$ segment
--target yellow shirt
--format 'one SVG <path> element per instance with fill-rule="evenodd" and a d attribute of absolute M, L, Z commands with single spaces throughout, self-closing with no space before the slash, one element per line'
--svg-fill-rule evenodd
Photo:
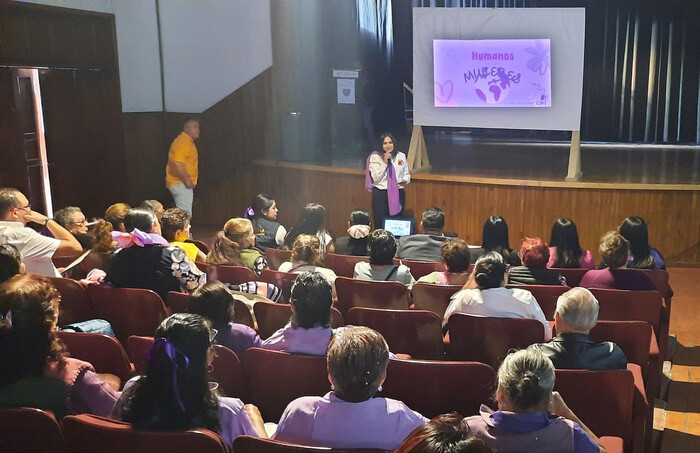
<path fill-rule="evenodd" d="M 195 185 L 197 184 L 198 174 L 198 152 L 193 140 L 188 134 L 183 131 L 176 138 L 171 145 L 168 156 L 168 164 L 166 167 L 166 187 L 183 182 L 170 169 L 169 162 L 181 162 L 184 166 L 185 170 Z"/>
<path fill-rule="evenodd" d="M 182 242 L 174 241 L 169 243 L 171 244 L 169 245 L 181 247 L 185 252 L 187 257 L 194 263 L 197 259 L 197 255 L 200 250 L 195 244 L 191 243 Z"/>

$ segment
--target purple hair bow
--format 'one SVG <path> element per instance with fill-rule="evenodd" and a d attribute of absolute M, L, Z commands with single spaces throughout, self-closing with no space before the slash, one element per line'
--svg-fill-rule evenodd
<path fill-rule="evenodd" d="M 185 411 L 185 407 L 181 397 L 179 388 L 177 382 L 177 369 L 185 369 L 189 367 L 189 358 L 172 343 L 169 339 L 160 337 L 154 341 L 147 353 L 147 359 L 150 363 L 156 353 L 164 353 L 169 359 L 172 365 L 173 387 L 177 401 L 183 412 Z"/>
<path fill-rule="evenodd" d="M 253 218 L 255 216 L 255 212 L 251 205 L 245 210 L 244 217 L 244 218 L 249 219 Z"/>

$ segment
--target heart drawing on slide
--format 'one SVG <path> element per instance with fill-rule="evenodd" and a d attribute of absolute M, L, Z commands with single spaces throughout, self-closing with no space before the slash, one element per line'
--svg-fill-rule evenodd
<path fill-rule="evenodd" d="M 436 89 L 435 90 L 435 98 L 441 103 L 446 104 L 450 99 L 453 92 L 453 82 L 450 80 L 448 80 L 443 83 L 435 82 Z"/>

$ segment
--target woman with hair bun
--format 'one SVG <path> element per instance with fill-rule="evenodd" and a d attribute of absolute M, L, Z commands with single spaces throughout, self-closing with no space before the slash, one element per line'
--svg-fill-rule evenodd
<path fill-rule="evenodd" d="M 281 248 L 284 244 L 284 239 L 287 233 L 287 229 L 276 220 L 279 211 L 275 200 L 267 194 L 258 194 L 253 201 L 246 216 L 251 220 L 255 236 L 255 246 L 264 251 L 268 248 Z"/>
<path fill-rule="evenodd" d="M 447 325 L 450 316 L 454 313 L 464 313 L 478 316 L 508 318 L 529 318 L 539 320 L 544 325 L 545 341 L 551 339 L 551 328 L 535 298 L 528 290 L 505 287 L 508 281 L 507 268 L 503 256 L 497 252 L 487 252 L 476 261 L 473 273 L 474 280 L 478 286 L 477 288 L 469 288 L 469 281 L 462 290 L 453 295 L 450 303 L 444 315 L 443 325 Z"/>
<path fill-rule="evenodd" d="M 524 452 L 553 453 L 567 452 L 582 453 L 606 452 L 599 438 L 584 425 L 565 403 L 558 392 L 553 392 L 555 381 L 555 369 L 550 359 L 539 351 L 521 350 L 508 355 L 498 370 L 496 398 L 499 411 L 493 411 L 485 405 L 481 405 L 480 414 L 465 418 L 464 422 L 472 435 L 483 440 L 488 446 L 499 452 Z"/>

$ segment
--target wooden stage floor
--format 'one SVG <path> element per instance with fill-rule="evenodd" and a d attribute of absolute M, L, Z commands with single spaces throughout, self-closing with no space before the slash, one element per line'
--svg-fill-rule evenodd
<path fill-rule="evenodd" d="M 498 180 L 507 179 L 520 179 L 546 181 L 564 181 L 567 172 L 569 151 L 569 142 L 558 140 L 548 142 L 518 139 L 507 140 L 484 137 L 473 137 L 467 133 L 444 133 L 438 132 L 425 136 L 431 166 L 430 173 L 466 177 L 491 178 Z M 662 145 L 583 142 L 581 146 L 582 174 L 581 182 L 627 184 L 689 185 L 697 187 L 700 183 L 700 145 Z M 332 163 L 333 167 L 364 168 L 366 155 L 334 156 Z M 404 151 L 408 148 L 410 137 L 397 138 L 398 149 Z"/>

